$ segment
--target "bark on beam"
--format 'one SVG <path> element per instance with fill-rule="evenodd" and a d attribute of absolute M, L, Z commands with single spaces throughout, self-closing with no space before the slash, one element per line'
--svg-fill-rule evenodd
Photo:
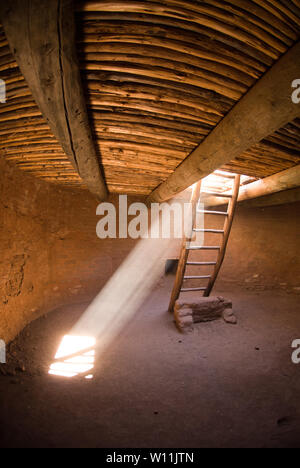
<path fill-rule="evenodd" d="M 300 187 L 300 165 L 289 169 L 269 177 L 262 179 L 240 188 L 238 202 L 257 198 L 287 190 Z M 205 205 L 210 207 L 223 205 L 228 203 L 228 199 L 216 197 L 204 198 Z"/>
<path fill-rule="evenodd" d="M 156 189 L 149 197 L 149 202 L 162 202 L 173 197 L 194 183 L 210 174 L 215 170 L 234 159 L 260 141 L 288 123 L 300 116 L 300 104 L 294 104 L 291 97 L 293 91 L 292 82 L 300 76 L 300 42 L 298 42 L 278 61 L 237 104 L 196 150 L 191 153 L 167 180 Z"/>
<path fill-rule="evenodd" d="M 87 112 L 75 46 L 75 21 L 72 0 L 52 0 L 46 3 L 40 0 L 7 0 L 0 5 L 1 21 L 12 52 L 28 84 L 35 100 L 52 131 L 68 157 L 90 191 L 103 201 L 107 197 L 107 192 L 93 140 Z"/>

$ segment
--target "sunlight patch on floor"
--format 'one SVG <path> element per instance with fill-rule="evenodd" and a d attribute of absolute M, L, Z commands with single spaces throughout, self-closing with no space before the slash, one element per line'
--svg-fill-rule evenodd
<path fill-rule="evenodd" d="M 52 363 L 49 370 L 49 374 L 52 375 L 67 377 L 74 377 L 82 374 L 86 374 L 94 368 L 95 356 L 95 350 L 91 349 L 96 345 L 96 340 L 94 337 L 86 336 L 65 335 L 62 340 L 55 357 L 55 362 Z M 94 377 L 90 374 L 85 377 L 87 378 L 92 379 Z"/>

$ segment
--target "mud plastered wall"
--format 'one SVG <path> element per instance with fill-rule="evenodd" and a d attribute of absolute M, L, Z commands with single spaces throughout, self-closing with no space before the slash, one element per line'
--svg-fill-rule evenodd
<path fill-rule="evenodd" d="M 245 202 L 238 205 L 225 259 L 214 289 L 215 292 L 236 288 L 244 290 L 257 291 L 272 290 L 283 291 L 293 294 L 300 294 L 300 244 L 299 240 L 300 224 L 300 202 L 275 206 L 257 207 L 248 207 L 249 203 Z M 189 260 L 194 261 L 215 261 L 217 257 L 216 251 L 206 252 L 195 251 L 190 253 Z M 224 218 L 205 214 L 204 227 L 208 229 L 223 229 Z M 208 275 L 212 273 L 212 267 L 187 267 L 187 275 Z M 222 240 L 220 234 L 205 234 L 204 245 L 211 246 L 220 245 Z M 180 243 L 173 242 L 169 252 L 171 260 L 179 257 Z M 199 287 L 199 280 L 189 280 L 189 287 Z M 202 239 L 198 233 L 197 244 L 201 244 Z M 226 209 L 223 207 L 214 207 L 214 209 Z M 260 199 L 261 204 L 265 199 Z"/>
<path fill-rule="evenodd" d="M 226 258 L 220 278 L 219 284 L 237 284 L 249 290 L 280 290 L 300 295 L 300 245 L 299 241 L 300 223 L 300 203 L 292 203 L 283 205 L 260 208 L 248 208 L 242 204 L 238 207 Z"/>
<path fill-rule="evenodd" d="M 0 158 L 0 218 L 1 222 L 0 241 L 0 338 L 8 341 L 15 337 L 24 326 L 39 316 L 65 304 L 78 303 L 92 299 L 97 294 L 135 245 L 136 241 L 128 239 L 120 240 L 100 240 L 96 234 L 96 225 L 99 218 L 95 215 L 98 201 L 86 191 L 65 189 L 38 180 L 21 172 Z"/>
<path fill-rule="evenodd" d="M 23 173 L 0 158 L 0 319 L 0 338 L 8 342 L 30 321 L 65 304 L 79 303 L 93 299 L 135 246 L 137 241 L 129 239 L 111 239 L 101 240 L 96 236 L 97 212 L 98 201 L 86 191 L 65 189 L 38 180 Z M 215 289 L 225 288 L 243 288 L 251 290 L 280 289 L 298 295 L 300 286 L 299 203 L 265 208 L 247 208 L 240 205 L 237 211 L 225 261 Z M 181 242 L 177 240 L 170 243 L 169 250 L 165 250 L 165 259 L 178 257 Z M 214 220 L 207 219 L 206 227 L 217 227 Z M 117 206 L 117 195 L 109 199 Z M 208 244 L 214 245 L 217 239 L 208 239 Z M 139 200 L 129 198 L 128 202 Z"/>
<path fill-rule="evenodd" d="M 300 295 L 300 245 L 299 241 L 300 223 L 299 215 L 300 209 L 300 202 L 290 204 L 260 208 L 248 207 L 242 204 L 238 205 L 225 259 L 215 287 L 215 291 L 240 289 L 253 291 L 278 290 Z M 223 229 L 223 221 L 214 216 L 205 216 L 205 228 Z M 208 261 L 215 260 L 217 254 L 213 252 L 202 253 L 196 252 L 191 254 L 191 259 L 195 261 L 199 260 Z M 221 239 L 220 235 L 212 234 L 205 237 L 205 245 L 220 245 Z M 198 274 L 211 274 L 212 268 L 202 268 L 192 270 Z"/>

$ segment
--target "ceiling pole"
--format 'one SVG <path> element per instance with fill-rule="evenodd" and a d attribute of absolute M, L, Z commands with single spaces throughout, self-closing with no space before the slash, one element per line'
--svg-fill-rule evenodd
<path fill-rule="evenodd" d="M 168 179 L 154 190 L 147 200 L 151 202 L 162 202 L 171 198 L 193 184 L 234 159 L 260 141 L 300 116 L 300 104 L 293 103 L 292 96 L 294 90 L 292 84 L 296 78 L 300 78 L 300 42 L 298 42 L 282 57 L 275 64 L 234 107 L 208 136 L 180 165 Z"/>
<path fill-rule="evenodd" d="M 39 108 L 56 138 L 61 145 L 67 156 L 89 190 L 101 200 L 107 198 L 107 191 L 93 139 L 87 112 L 85 98 L 82 86 L 79 66 L 76 54 L 75 31 L 75 20 L 72 0 L 53 0 L 45 2 L 38 0 L 7 0 L 0 5 L 1 21 L 12 52 Z"/>
<path fill-rule="evenodd" d="M 298 165 L 289 169 L 241 187 L 239 193 L 238 202 L 240 202 L 265 196 L 276 193 L 300 187 L 300 165 Z M 223 198 L 207 196 L 209 197 L 204 198 L 205 204 L 210 207 L 223 205 L 229 202 Z"/>

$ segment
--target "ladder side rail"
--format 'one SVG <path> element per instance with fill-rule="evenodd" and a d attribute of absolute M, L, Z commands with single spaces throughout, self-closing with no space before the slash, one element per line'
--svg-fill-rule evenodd
<path fill-rule="evenodd" d="M 197 208 L 199 201 L 201 189 L 201 180 L 194 186 L 190 204 L 191 202 L 192 215 L 191 232 L 189 237 L 184 236 L 179 258 L 179 262 L 176 274 L 176 277 L 173 289 L 169 306 L 169 312 L 173 314 L 174 307 L 177 300 L 180 294 L 183 282 L 186 269 L 189 252 L 187 248 L 187 243 L 191 241 L 196 223 L 197 215 Z"/>
<path fill-rule="evenodd" d="M 224 233 L 222 245 L 220 250 L 217 262 L 215 266 L 214 271 L 204 294 L 204 297 L 208 297 L 210 294 L 213 288 L 221 268 L 223 264 L 232 227 L 235 213 L 236 209 L 240 186 L 241 176 L 237 175 L 235 178 L 232 198 L 231 198 L 228 209 L 228 215 L 226 219 L 224 229 Z"/>

